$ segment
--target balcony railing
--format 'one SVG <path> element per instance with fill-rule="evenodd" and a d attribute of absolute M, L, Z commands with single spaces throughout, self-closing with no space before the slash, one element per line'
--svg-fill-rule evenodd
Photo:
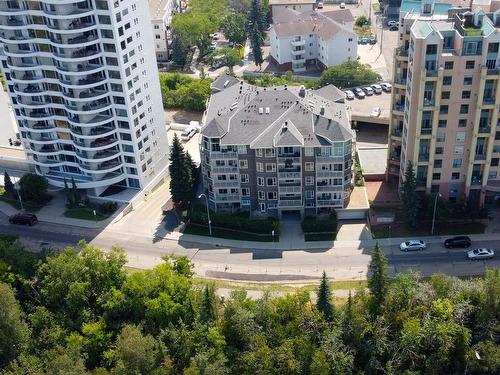
<path fill-rule="evenodd" d="M 421 128 L 421 135 L 430 135 L 432 132 L 432 128 Z"/>
<path fill-rule="evenodd" d="M 481 126 L 478 128 L 478 132 L 481 133 L 485 134 L 485 133 L 489 134 L 491 131 L 491 127 L 489 126 Z"/>

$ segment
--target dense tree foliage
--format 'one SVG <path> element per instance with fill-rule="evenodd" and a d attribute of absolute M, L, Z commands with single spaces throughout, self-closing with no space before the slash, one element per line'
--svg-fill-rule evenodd
<path fill-rule="evenodd" d="M 20 193 L 23 200 L 35 203 L 43 203 L 46 199 L 46 194 L 48 187 L 48 182 L 45 177 L 30 173 L 23 175 L 19 181 Z"/>
<path fill-rule="evenodd" d="M 330 84 L 343 88 L 345 88 L 357 86 L 374 83 L 381 80 L 382 78 L 379 73 L 374 72 L 368 64 L 363 64 L 357 61 L 351 60 L 352 61 L 347 61 L 341 64 L 336 65 L 325 70 L 321 75 L 319 84 L 322 86 Z"/>
<path fill-rule="evenodd" d="M 235 44 L 244 45 L 247 38 L 246 26 L 247 20 L 245 13 L 232 13 L 227 15 L 222 19 L 221 24 L 221 28 L 223 32 L 225 37 L 231 42 Z"/>
<path fill-rule="evenodd" d="M 50 375 L 55 374 L 86 375 L 125 374 L 184 375 L 325 374 L 471 374 L 477 375 L 498 374 L 500 367 L 500 270 L 489 270 L 484 278 L 464 280 L 437 274 L 428 280 L 421 280 L 416 273 L 398 274 L 393 280 L 385 275 L 383 258 L 372 263 L 372 275 L 378 275 L 367 290 L 361 289 L 337 306 L 332 320 L 328 322 L 323 311 L 306 291 L 272 298 L 268 293 L 253 301 L 241 290 L 236 290 L 226 299 L 218 298 L 212 285 L 204 286 L 192 282 L 192 269 L 189 259 L 169 257 L 154 269 L 127 274 L 124 269 L 125 256 L 122 250 L 114 249 L 105 253 L 83 242 L 78 247 L 47 255 L 27 253 L 21 246 L 11 241 L 0 241 L 0 314 L 0 372 L 6 375 Z M 383 307 L 376 315 L 372 314 L 373 301 L 382 301 Z"/>
<path fill-rule="evenodd" d="M 169 73 L 167 74 L 160 74 L 160 83 L 161 87 L 163 104 L 164 108 L 180 108 L 188 110 L 201 111 L 205 110 L 207 101 L 211 93 L 211 79 L 196 79 L 184 74 L 176 73 Z"/>

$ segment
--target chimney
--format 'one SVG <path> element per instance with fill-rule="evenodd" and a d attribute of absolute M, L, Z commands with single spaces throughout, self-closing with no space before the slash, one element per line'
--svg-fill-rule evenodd
<path fill-rule="evenodd" d="M 323 115 L 325 114 L 325 107 L 322 103 L 320 110 L 320 114 Z"/>
<path fill-rule="evenodd" d="M 305 97 L 306 91 L 305 86 L 303 85 L 301 85 L 299 91 L 299 96 L 303 98 Z"/>

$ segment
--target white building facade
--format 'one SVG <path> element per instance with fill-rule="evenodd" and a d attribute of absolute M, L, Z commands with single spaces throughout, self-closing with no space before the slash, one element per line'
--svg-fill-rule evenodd
<path fill-rule="evenodd" d="M 1 56 L 2 66 L 22 140 L 28 159 L 35 164 L 37 174 L 45 176 L 52 185 L 63 187 L 65 181 L 74 179 L 78 188 L 87 190 L 90 195 L 98 196 L 111 186 L 148 190 L 161 182 L 168 170 L 168 147 L 153 40 L 149 11 L 140 0 L 45 0 L 33 1 L 14 0 L 0 2 L 0 39 L 4 48 Z"/>
<path fill-rule="evenodd" d="M 153 34 L 155 50 L 158 63 L 166 63 L 169 59 L 170 33 L 170 28 L 172 20 L 174 14 L 179 11 L 180 4 L 180 0 L 149 0 L 149 5 Z"/>
<path fill-rule="evenodd" d="M 306 71 L 308 65 L 315 65 L 322 70 L 349 60 L 357 60 L 357 37 L 352 28 L 354 20 L 350 11 L 346 10 L 341 12 L 336 11 L 323 13 L 313 12 L 298 13 L 291 11 L 282 12 L 270 31 L 271 56 L 281 70 L 291 70 L 297 73 Z"/>

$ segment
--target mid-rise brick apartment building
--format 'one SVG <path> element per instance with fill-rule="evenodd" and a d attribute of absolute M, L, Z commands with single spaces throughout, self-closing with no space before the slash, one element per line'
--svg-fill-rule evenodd
<path fill-rule="evenodd" d="M 265 215 L 279 216 L 285 211 L 293 211 L 308 215 L 329 212 L 336 208 L 346 208 L 351 190 L 353 142 L 354 138 L 344 100 L 345 94 L 332 85 L 316 90 L 288 86 L 265 88 L 253 86 L 229 76 L 222 76 L 213 83 L 213 91 L 203 121 L 204 126 L 201 132 L 200 146 L 203 181 L 212 209 L 219 211 L 246 210 Z"/>
<path fill-rule="evenodd" d="M 463 201 L 469 199 L 482 205 L 490 203 L 500 196 L 500 128 L 498 124 L 500 103 L 499 56 L 500 35 L 498 29 L 500 22 L 500 2 L 472 2 L 455 1 L 403 0 L 400 15 L 400 44 L 395 54 L 394 69 L 394 87 L 392 95 L 393 108 L 390 123 L 388 177 L 402 181 L 409 160 L 414 164 L 419 191 L 429 193 L 439 193 L 449 201 Z"/>

